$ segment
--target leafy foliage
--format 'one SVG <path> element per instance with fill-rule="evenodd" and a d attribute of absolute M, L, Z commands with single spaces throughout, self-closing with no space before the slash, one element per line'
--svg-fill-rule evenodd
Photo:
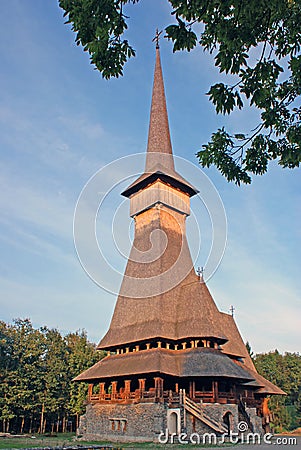
<path fill-rule="evenodd" d="M 105 356 L 104 351 L 96 354 L 95 349 L 87 340 L 85 332 L 79 333 L 70 333 L 66 336 L 66 340 L 68 355 L 68 363 L 69 375 L 72 379 L 75 377 L 85 369 L 89 367 Z M 69 393 L 68 410 L 70 414 L 76 416 L 76 421 L 78 426 L 79 415 L 84 414 L 84 405 L 87 395 L 87 385 L 84 383 L 71 383 L 69 386 Z"/>
<path fill-rule="evenodd" d="M 269 404 L 274 416 L 274 423 L 275 431 L 279 432 L 300 427 L 301 425 L 301 357 L 298 353 L 286 353 L 282 356 L 277 350 L 264 354 L 256 354 L 254 362 L 259 373 L 288 393 L 286 397 L 278 396 L 273 396 Z"/>
<path fill-rule="evenodd" d="M 12 325 L 0 321 L 0 431 L 2 426 L 2 431 L 65 431 L 67 420 L 74 430 L 78 423 L 79 416 L 84 412 L 84 404 L 87 394 L 87 385 L 83 383 L 72 383 L 73 378 L 106 355 L 96 352 L 94 345 L 89 342 L 84 331 L 79 331 L 62 336 L 58 330 L 45 327 L 38 329 L 34 328 L 29 319 L 16 319 Z M 254 355 L 248 342 L 246 346 L 254 362 L 259 373 L 281 388 L 288 394 L 285 398 L 276 396 L 271 399 L 271 406 L 275 419 L 274 424 L 276 431 L 295 428 L 301 426 L 301 355 L 293 353 L 286 353 L 282 356 L 277 350 L 266 354 Z"/>
<path fill-rule="evenodd" d="M 94 345 L 88 342 L 85 332 L 71 333 L 64 337 L 55 329 L 42 328 L 34 329 L 29 319 L 16 319 L 13 324 L 0 323 L 0 419 L 3 431 L 10 430 L 20 432 L 37 430 L 41 432 L 46 431 L 61 430 L 65 428 L 67 419 L 74 423 L 73 430 L 78 423 L 78 417 L 83 411 L 83 406 L 87 393 L 87 385 L 80 383 L 72 383 L 72 379 L 81 372 L 95 363 L 105 355 L 96 353 Z"/>
<path fill-rule="evenodd" d="M 250 356 L 253 362 L 254 360 L 254 356 L 255 356 L 252 350 L 249 342 L 247 341 L 245 345 L 246 345 L 246 350 L 247 348 L 248 353 Z"/>
<path fill-rule="evenodd" d="M 213 2 L 202 0 L 168 0 L 172 7 L 176 22 L 166 27 L 166 35 L 173 43 L 173 51 L 185 50 L 190 51 L 199 44 L 206 51 L 215 55 L 215 64 L 221 72 L 237 76 L 237 82 L 230 84 L 218 83 L 210 87 L 208 94 L 218 113 L 229 114 L 236 108 L 241 109 L 245 101 L 261 111 L 261 120 L 257 127 L 246 135 L 242 133 L 231 133 L 221 128 L 212 134 L 210 142 L 203 145 L 197 156 L 204 168 L 214 164 L 228 180 L 237 183 L 250 183 L 252 174 L 261 175 L 267 171 L 269 162 L 276 159 L 283 168 L 292 168 L 299 167 L 301 158 L 301 127 L 300 123 L 301 109 L 298 100 L 301 90 L 301 4 L 299 0 L 217 0 Z M 120 40 L 127 28 L 126 18 L 122 10 L 127 3 L 137 3 L 139 0 L 58 0 L 76 34 L 76 42 L 83 45 L 85 51 L 90 53 L 92 62 L 105 78 L 122 75 L 122 69 L 128 58 L 135 55 L 135 51 L 126 40 Z M 202 24 L 200 33 L 198 24 Z"/>
<path fill-rule="evenodd" d="M 122 69 L 127 59 L 135 55 L 135 52 L 126 39 L 122 40 L 121 37 L 127 27 L 123 10 L 124 1 L 106 0 L 102 1 L 96 0 L 59 0 L 59 6 L 65 10 L 64 16 L 68 15 L 68 19 L 66 23 L 72 23 L 72 30 L 77 33 L 76 38 L 77 45 L 81 44 L 84 48 L 91 56 L 91 61 L 102 74 L 104 78 L 109 78 L 112 76 L 119 77 L 123 73 Z M 135 4 L 135 0 L 129 1 Z"/>

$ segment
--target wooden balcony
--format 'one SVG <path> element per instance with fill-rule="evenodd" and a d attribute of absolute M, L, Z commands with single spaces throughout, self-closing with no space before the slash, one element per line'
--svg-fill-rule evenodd
<path fill-rule="evenodd" d="M 147 391 L 142 391 L 138 389 L 133 392 L 122 392 L 97 394 L 91 394 L 88 399 L 88 402 L 93 403 L 121 403 L 125 404 L 136 403 L 145 403 L 166 402 L 175 405 L 180 403 L 180 397 L 179 393 L 168 390 L 161 392 L 161 394 L 154 388 L 152 388 Z M 193 399 L 196 403 L 209 403 L 232 404 L 236 404 L 238 400 L 233 393 L 227 392 L 219 392 L 218 397 L 214 399 L 214 391 L 195 391 Z M 250 403 L 250 399 L 248 399 L 248 404 Z"/>
<path fill-rule="evenodd" d="M 151 389 L 148 391 L 141 392 L 138 388 L 135 392 L 118 392 L 114 394 L 110 393 L 100 394 L 92 394 L 88 399 L 89 402 L 94 403 L 125 403 L 123 404 L 131 403 L 135 403 L 142 402 L 146 403 L 148 402 L 153 403 L 160 400 L 160 397 L 156 396 L 156 393 L 154 389 Z"/>

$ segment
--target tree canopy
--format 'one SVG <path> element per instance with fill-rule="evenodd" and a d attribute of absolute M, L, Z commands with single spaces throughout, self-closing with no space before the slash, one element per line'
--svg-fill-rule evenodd
<path fill-rule="evenodd" d="M 75 430 L 78 425 L 80 415 L 85 412 L 85 403 L 88 388 L 87 383 L 72 383 L 73 378 L 105 356 L 103 352 L 97 352 L 94 344 L 90 343 L 84 331 L 71 332 L 64 336 L 57 330 L 46 327 L 34 328 L 29 319 L 17 319 L 11 324 L 0 321 L 0 432 L 54 432 Z M 270 404 L 274 417 L 273 428 L 277 431 L 290 430 L 301 426 L 301 356 L 297 353 L 286 353 L 282 355 L 276 350 L 270 353 L 254 355 L 248 342 L 247 346 L 259 373 L 284 390 L 288 396 L 272 396 Z"/>
<path fill-rule="evenodd" d="M 79 415 L 84 413 L 84 404 L 87 394 L 87 383 L 73 383 L 72 379 L 80 373 L 98 361 L 104 354 L 96 351 L 95 346 L 88 341 L 85 332 L 80 331 L 62 336 L 58 330 L 45 327 L 35 329 L 29 319 L 17 319 L 11 325 L 0 321 L 0 431 L 30 432 L 60 431 L 75 430 L 78 425 Z"/>
<path fill-rule="evenodd" d="M 301 109 L 298 100 L 301 90 L 301 4 L 299 0 L 217 0 L 213 2 L 202 0 L 166 0 L 171 4 L 174 23 L 166 26 L 166 37 L 173 42 L 173 51 L 185 50 L 190 51 L 198 45 L 215 56 L 215 64 L 220 71 L 235 77 L 235 82 L 227 84 L 221 82 L 212 85 L 207 93 L 217 112 L 223 114 L 229 114 L 236 108 L 241 109 L 247 103 L 260 110 L 260 120 L 256 127 L 247 134 L 239 130 L 235 133 L 230 133 L 223 127 L 213 133 L 210 142 L 203 144 L 197 154 L 200 164 L 204 167 L 215 165 L 228 180 L 238 184 L 251 182 L 252 175 L 262 175 L 267 171 L 269 162 L 275 159 L 282 168 L 299 168 L 301 157 L 301 130 L 300 123 Z M 105 79 L 122 76 L 124 65 L 129 58 L 135 56 L 135 50 L 123 35 L 127 28 L 127 17 L 124 12 L 127 3 L 135 4 L 139 0 L 59 0 L 59 4 L 76 34 L 76 43 L 91 55 L 91 61 Z"/>
<path fill-rule="evenodd" d="M 301 357 L 299 353 L 291 353 L 287 352 L 283 355 L 276 350 L 268 353 L 254 355 L 254 362 L 259 373 L 278 386 L 286 392 L 287 396 L 272 396 L 271 400 L 269 405 L 274 416 L 273 427 L 276 432 L 295 429 L 301 427 Z"/>

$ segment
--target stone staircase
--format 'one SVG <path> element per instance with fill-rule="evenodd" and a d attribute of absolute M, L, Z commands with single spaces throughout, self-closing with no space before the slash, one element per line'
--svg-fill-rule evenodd
<path fill-rule="evenodd" d="M 229 433 L 227 428 L 226 425 L 220 423 L 211 418 L 204 410 L 201 406 L 192 400 L 184 394 L 183 399 L 183 405 L 186 411 L 193 415 L 196 418 L 202 422 L 214 431 L 219 434 Z"/>

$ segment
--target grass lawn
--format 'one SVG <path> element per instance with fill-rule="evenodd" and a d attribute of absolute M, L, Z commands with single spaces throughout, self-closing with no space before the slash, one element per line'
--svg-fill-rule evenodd
<path fill-rule="evenodd" d="M 68 447 L 79 445 L 79 446 L 94 445 L 103 445 L 104 448 L 111 448 L 115 450 L 130 449 L 156 449 L 160 448 L 177 450 L 180 449 L 192 449 L 197 450 L 201 446 L 191 445 L 187 445 L 168 444 L 162 445 L 154 443 L 115 443 L 91 441 L 87 442 L 83 441 L 74 441 L 75 433 L 66 433 L 64 434 L 59 434 L 54 437 L 35 435 L 35 438 L 29 437 L 22 437 L 0 438 L 0 449 L 15 449 L 45 447 L 51 448 L 60 447 Z"/>
<path fill-rule="evenodd" d="M 47 446 L 52 447 L 66 445 L 72 445 L 73 441 L 74 433 L 65 433 L 54 437 L 42 436 L 38 435 L 34 435 L 34 438 L 30 437 L 20 437 L 0 438 L 0 449 L 10 449 L 17 448 L 15 449 L 26 448 L 45 447 Z"/>
<path fill-rule="evenodd" d="M 185 450 L 183 449 L 192 450 L 190 449 L 196 450 L 210 447 L 211 448 L 215 446 L 211 445 L 203 445 L 203 446 L 188 444 L 184 445 L 174 444 L 166 444 L 162 445 L 155 443 L 117 443 L 93 441 L 85 442 L 87 441 L 78 441 L 74 440 L 75 436 L 75 433 L 61 433 L 56 436 L 51 437 L 47 436 L 35 435 L 35 438 L 27 436 L 21 437 L 12 437 L 6 438 L 0 437 L 0 450 L 7 449 L 16 449 L 35 448 L 40 447 L 52 449 L 58 447 L 62 448 L 63 447 L 79 446 L 86 447 L 89 445 L 102 446 L 103 449 L 109 448 L 113 450 L 134 449 L 152 449 Z M 235 446 L 235 444 L 227 443 L 214 447 L 217 449 L 227 448 Z M 286 435 L 288 437 L 298 436 L 298 444 L 300 445 L 301 428 L 298 433 Z M 246 445 L 246 450 L 248 450 L 249 445 Z M 299 446 L 295 446 L 295 448 L 299 448 Z"/>

